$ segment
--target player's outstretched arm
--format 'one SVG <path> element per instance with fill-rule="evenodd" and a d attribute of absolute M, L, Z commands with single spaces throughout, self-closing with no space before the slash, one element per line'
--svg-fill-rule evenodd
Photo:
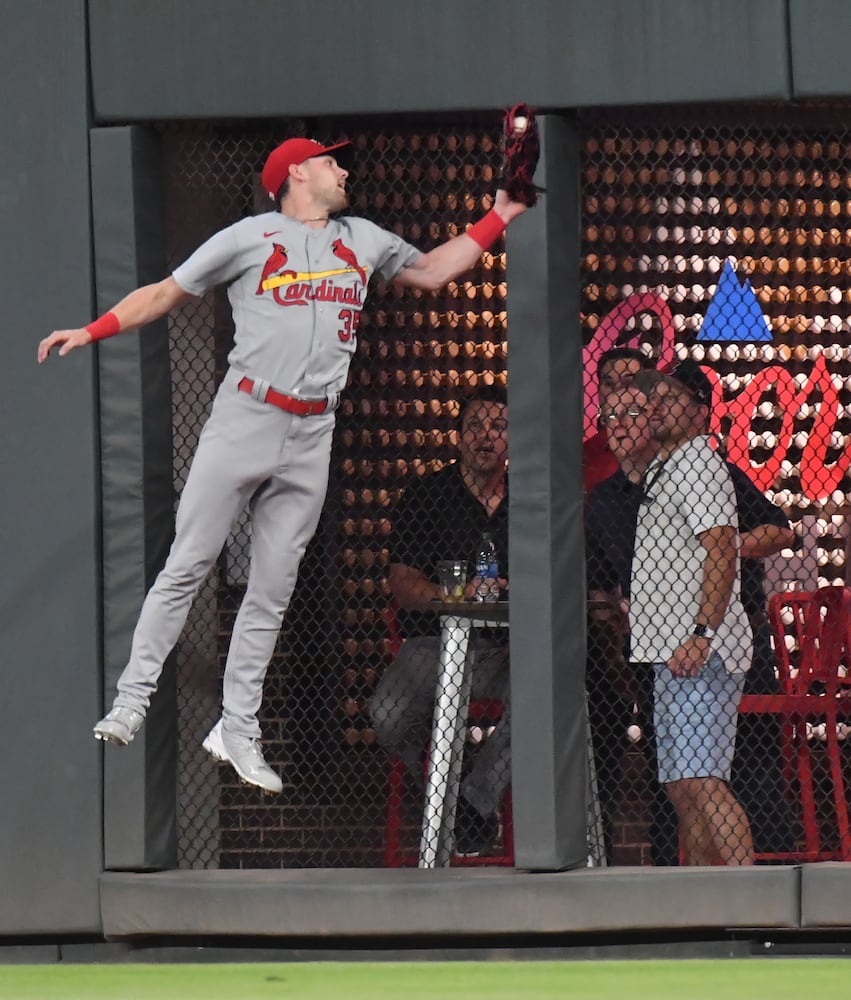
<path fill-rule="evenodd" d="M 395 281 L 403 285 L 428 290 L 436 290 L 473 267 L 479 260 L 483 251 L 488 249 L 512 220 L 527 210 L 527 205 L 511 200 L 504 190 L 497 190 L 493 209 L 466 232 L 436 247 L 428 253 L 424 253 L 396 276 Z"/>
<path fill-rule="evenodd" d="M 540 153 L 540 137 L 535 113 L 528 105 L 520 103 L 507 110 L 503 118 L 503 177 L 495 198 L 493 209 L 463 234 L 421 256 L 398 275 L 396 280 L 402 284 L 427 290 L 438 289 L 476 264 L 483 250 L 488 250 L 514 218 L 536 203 L 538 192 L 533 180 Z"/>
<path fill-rule="evenodd" d="M 130 293 L 106 314 L 83 328 L 55 331 L 38 344 L 38 363 L 44 362 L 53 348 L 59 346 L 59 355 L 64 356 L 72 350 L 98 339 L 104 339 L 124 331 L 140 327 L 159 319 L 173 309 L 192 298 L 190 294 L 180 287 L 171 276 L 162 281 L 144 286 Z"/>

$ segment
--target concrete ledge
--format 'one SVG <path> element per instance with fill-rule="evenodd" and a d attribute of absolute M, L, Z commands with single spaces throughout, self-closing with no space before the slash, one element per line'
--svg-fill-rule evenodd
<path fill-rule="evenodd" d="M 801 874 L 801 927 L 806 928 L 851 927 L 851 863 L 835 862 L 802 865 Z"/>
<path fill-rule="evenodd" d="M 685 869 L 617 868 L 541 874 L 502 869 L 392 870 L 175 871 L 158 873 L 105 873 L 100 880 L 103 929 L 107 938 L 181 936 L 313 937 L 519 934 L 721 928 L 799 928 L 800 870 L 795 867 L 757 867 L 749 869 Z"/>

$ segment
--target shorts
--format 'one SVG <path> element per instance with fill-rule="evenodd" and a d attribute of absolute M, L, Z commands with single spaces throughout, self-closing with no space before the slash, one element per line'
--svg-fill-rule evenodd
<path fill-rule="evenodd" d="M 712 653 L 698 676 L 682 678 L 674 676 L 666 664 L 654 664 L 654 716 L 657 750 L 658 780 L 664 784 L 686 778 L 716 777 L 729 782 L 732 767 L 738 723 L 738 711 L 746 673 L 728 673 L 720 654 Z"/>

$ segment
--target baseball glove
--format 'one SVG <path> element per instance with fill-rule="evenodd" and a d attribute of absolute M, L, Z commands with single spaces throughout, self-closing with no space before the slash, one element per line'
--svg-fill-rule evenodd
<path fill-rule="evenodd" d="M 534 112 L 526 104 L 520 103 L 505 112 L 503 123 L 504 143 L 504 164 L 502 181 L 500 185 L 506 192 L 511 200 L 522 203 L 529 207 L 536 205 L 538 190 L 533 182 L 533 178 L 540 154 L 540 137 Z"/>

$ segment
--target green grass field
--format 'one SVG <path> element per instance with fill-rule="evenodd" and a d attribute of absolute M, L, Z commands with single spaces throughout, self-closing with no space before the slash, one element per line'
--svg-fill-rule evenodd
<path fill-rule="evenodd" d="M 503 1000 L 647 1000 L 799 1000 L 803 996 L 827 1000 L 847 995 L 851 989 L 851 963 L 848 959 L 776 958 L 735 960 L 509 962 L 303 963 L 202 965 L 72 965 L 0 966 L 0 1000 L 211 1000 L 266 1000 L 272 998 L 327 1000 L 441 1000 L 448 998 Z"/>

